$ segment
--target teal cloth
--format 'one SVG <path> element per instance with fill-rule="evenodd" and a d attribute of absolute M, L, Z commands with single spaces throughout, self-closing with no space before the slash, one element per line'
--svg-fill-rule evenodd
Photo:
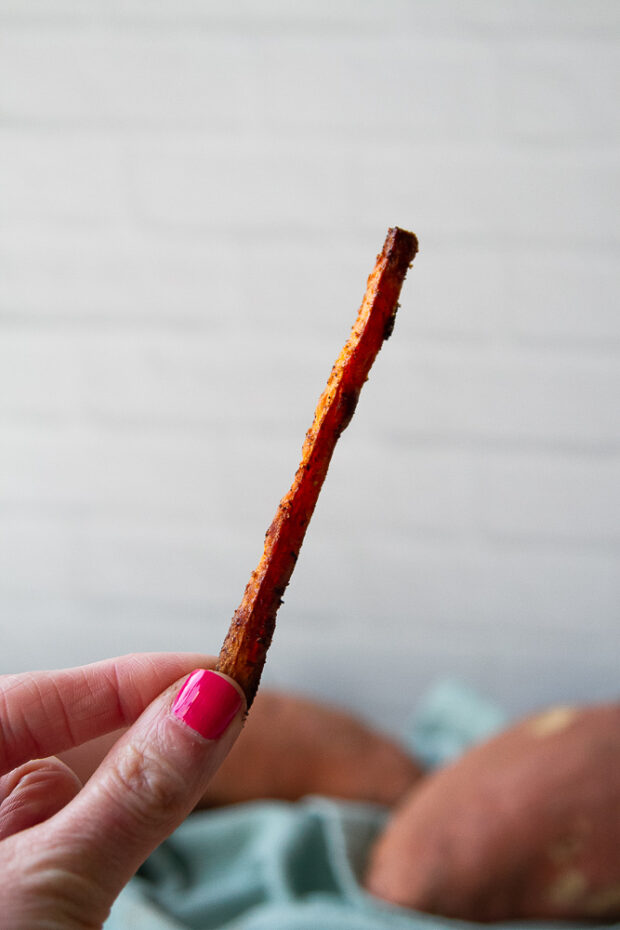
<path fill-rule="evenodd" d="M 369 849 L 385 823 L 387 811 L 374 805 L 336 801 L 314 796 L 297 803 L 265 802 L 245 804 L 192 815 L 172 836 L 157 849 L 118 898 L 104 930 L 323 930 L 456 930 L 476 925 L 422 914 L 385 903 L 365 893 L 360 882 Z M 408 728 L 407 741 L 417 756 L 434 766 L 442 765 L 471 745 L 503 727 L 506 721 L 500 709 L 454 682 L 443 682 L 426 696 Z M 539 930 L 577 925 L 529 922 L 504 924 L 515 930 Z"/>

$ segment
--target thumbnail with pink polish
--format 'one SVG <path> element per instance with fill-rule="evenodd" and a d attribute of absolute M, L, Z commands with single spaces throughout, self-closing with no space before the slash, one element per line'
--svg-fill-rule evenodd
<path fill-rule="evenodd" d="M 173 704 L 172 711 L 176 716 L 205 738 L 215 740 L 223 734 L 241 707 L 242 699 L 235 687 L 226 679 L 212 671 L 199 669 L 192 673 L 181 688 Z"/>

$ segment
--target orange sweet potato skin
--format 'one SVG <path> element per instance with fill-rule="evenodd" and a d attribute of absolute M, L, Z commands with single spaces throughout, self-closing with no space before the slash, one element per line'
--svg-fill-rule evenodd
<path fill-rule="evenodd" d="M 620 704 L 582 708 L 555 708 L 523 721 L 421 782 L 397 809 L 372 852 L 365 883 L 370 891 L 397 904 L 441 915 L 477 921 L 538 918 L 557 918 L 601 921 L 620 917 Z"/>
<path fill-rule="evenodd" d="M 332 369 L 327 385 L 319 399 L 312 425 L 306 435 L 302 450 L 302 457 L 291 487 L 280 503 L 275 517 L 267 531 L 262 556 L 246 587 L 241 603 L 234 614 L 219 656 L 217 669 L 231 676 L 244 689 L 249 710 L 257 690 L 266 656 L 274 632 L 276 615 L 294 568 L 338 439 L 352 418 L 360 393 L 381 346 L 393 330 L 400 292 L 408 269 L 417 252 L 418 244 L 415 234 L 394 226 L 388 232 L 383 249 L 368 280 L 365 295 L 349 338 Z"/>
<path fill-rule="evenodd" d="M 233 749 L 210 784 L 200 806 L 215 806 L 267 798 L 293 801 L 309 794 L 318 794 L 351 800 L 366 801 L 392 806 L 402 798 L 422 775 L 421 768 L 393 740 L 379 733 L 349 713 L 303 697 L 268 691 L 258 694 L 243 731 Z"/>

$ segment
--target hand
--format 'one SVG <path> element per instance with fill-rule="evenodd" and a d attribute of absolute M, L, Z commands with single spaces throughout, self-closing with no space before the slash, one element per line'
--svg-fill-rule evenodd
<path fill-rule="evenodd" d="M 145 654 L 128 656 L 75 669 L 0 677 L 0 910 L 3 930 L 92 930 L 102 926 L 117 895 L 152 850 L 182 822 L 205 792 L 206 785 L 229 751 L 241 729 L 246 704 L 240 690 L 231 680 L 211 671 L 216 661 L 206 656 L 178 654 Z M 53 755 L 123 727 L 128 727 L 84 787 L 70 768 Z M 198 666 L 202 670 L 186 678 Z"/>

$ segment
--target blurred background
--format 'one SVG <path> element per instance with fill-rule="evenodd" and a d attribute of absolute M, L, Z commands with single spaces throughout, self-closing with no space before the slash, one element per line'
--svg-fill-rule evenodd
<path fill-rule="evenodd" d="M 543 703 L 617 696 L 620 649 L 620 337 L 619 286 L 620 6 L 615 0 L 319 0 L 218 3 L 194 0 L 0 0 L 0 610 L 2 625 L 1 671 L 64 666 L 135 650 L 217 650 L 262 549 L 263 535 L 294 473 L 315 404 L 352 322 L 388 226 L 398 224 L 418 233 L 421 249 L 404 289 L 394 335 L 380 353 L 352 424 L 342 437 L 280 617 L 264 680 L 343 703 L 396 730 L 433 680 L 456 676 L 518 713 Z"/>

